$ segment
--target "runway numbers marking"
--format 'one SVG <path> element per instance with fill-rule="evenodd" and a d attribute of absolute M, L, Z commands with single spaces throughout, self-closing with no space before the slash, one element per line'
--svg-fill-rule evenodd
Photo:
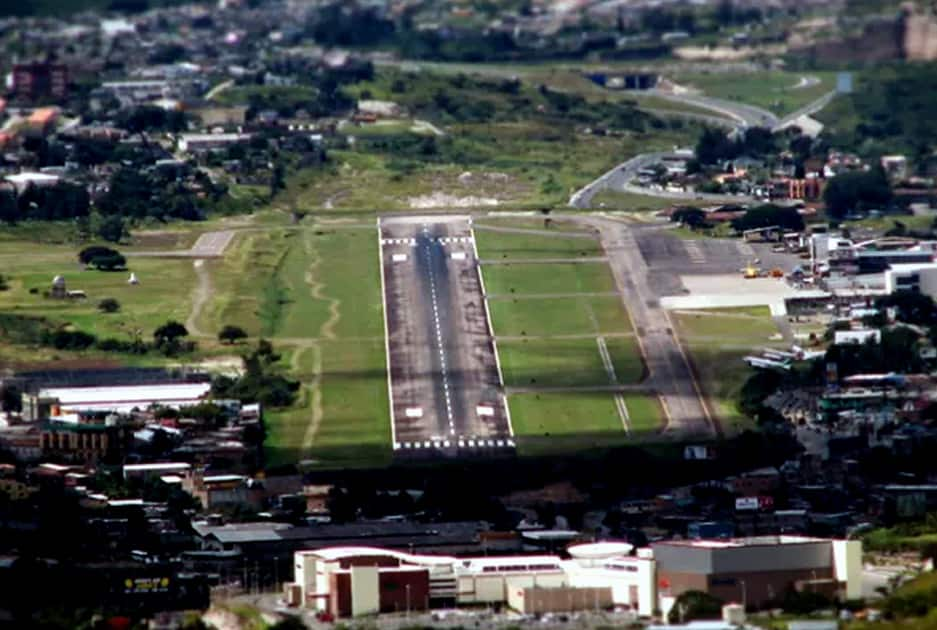
<path fill-rule="evenodd" d="M 405 413 L 406 417 L 411 418 L 421 418 L 423 415 L 423 411 L 421 407 L 410 407 L 405 409 Z"/>
<path fill-rule="evenodd" d="M 481 417 L 490 417 L 494 416 L 495 412 L 494 407 L 490 406 L 482 405 L 476 406 L 477 414 Z"/>
<path fill-rule="evenodd" d="M 454 260 L 466 260 L 466 253 L 464 252 L 452 252 L 450 257 Z"/>
<path fill-rule="evenodd" d="M 405 254 L 393 254 L 392 257 L 392 261 L 395 262 L 406 262 L 408 258 L 409 257 Z"/>

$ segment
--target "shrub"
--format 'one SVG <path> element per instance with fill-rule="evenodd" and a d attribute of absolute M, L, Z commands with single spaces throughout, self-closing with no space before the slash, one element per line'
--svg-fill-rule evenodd
<path fill-rule="evenodd" d="M 121 307 L 120 303 L 116 299 L 112 298 L 103 298 L 98 304 L 98 308 L 101 312 L 106 313 L 114 313 L 119 311 Z"/>

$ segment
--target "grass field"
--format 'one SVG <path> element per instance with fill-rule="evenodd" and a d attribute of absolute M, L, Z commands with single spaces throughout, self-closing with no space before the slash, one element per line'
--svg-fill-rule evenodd
<path fill-rule="evenodd" d="M 611 382 L 605 368 L 595 339 L 576 339 L 526 340 L 499 343 L 499 352 L 506 385 L 518 387 L 582 387 L 607 385 Z M 610 355 L 619 383 L 635 383 L 643 377 L 644 369 L 636 343 L 632 337 L 606 339 Z"/>
<path fill-rule="evenodd" d="M 475 230 L 475 236 L 479 254 L 482 259 L 525 259 L 593 257 L 605 255 L 600 244 L 595 238 L 566 237 L 531 234 L 509 233 L 483 230 Z"/>
<path fill-rule="evenodd" d="M 620 298 L 616 296 L 573 296 L 560 298 L 507 298 L 491 299 L 488 303 L 494 329 L 497 336 L 529 336 L 534 337 L 585 334 L 611 334 L 632 332 L 632 328 Z"/>
<path fill-rule="evenodd" d="M 684 74 L 674 77 L 678 83 L 695 87 L 707 95 L 761 107 L 770 111 L 777 115 L 787 115 L 815 100 L 835 87 L 835 73 L 827 72 L 812 72 L 798 73 L 778 71 L 751 73 L 706 73 Z M 815 77 L 821 80 L 818 84 L 803 88 L 791 89 L 800 82 L 801 76 Z"/>
<path fill-rule="evenodd" d="M 308 460 L 313 466 L 333 468 L 386 465 L 390 460 L 390 436 L 377 245 L 374 228 L 333 230 L 305 228 L 273 229 L 245 234 L 214 276 L 215 284 L 224 288 L 206 311 L 205 326 L 215 326 L 228 321 L 249 322 L 252 332 L 262 331 L 278 347 L 292 349 L 290 370 L 302 383 L 302 399 L 292 408 L 268 413 L 267 460 L 272 465 Z"/>
<path fill-rule="evenodd" d="M 128 263 L 129 271 L 108 272 L 87 270 L 76 259 L 78 247 L 47 245 L 38 246 L 28 241 L 5 241 L 0 246 L 0 271 L 9 283 L 9 290 L 0 292 L 0 312 L 41 316 L 62 324 L 68 323 L 100 337 L 113 337 L 126 339 L 138 329 L 147 338 L 156 327 L 171 319 L 185 322 L 191 303 L 191 292 L 194 285 L 194 271 L 190 260 L 131 258 Z M 60 300 L 43 297 L 55 275 L 63 275 L 67 290 L 84 290 L 88 299 Z M 96 308 L 102 298 L 114 298 L 122 305 L 119 312 L 105 315 Z M 127 283 L 130 270 L 137 274 L 141 284 L 134 286 Z"/>
<path fill-rule="evenodd" d="M 617 291 L 607 263 L 565 263 L 563 264 L 515 264 L 493 265 L 484 267 L 484 276 L 487 290 L 489 294 L 501 296 L 531 294 L 611 293 Z"/>
<path fill-rule="evenodd" d="M 651 438 L 654 431 L 661 427 L 662 415 L 656 398 L 638 395 L 629 395 L 625 397 L 633 431 L 630 437 L 625 431 L 623 422 L 616 408 L 613 394 L 593 392 L 572 394 L 540 393 L 514 394 L 508 397 L 519 454 L 523 456 L 546 456 L 623 446 L 634 441 Z"/>
<path fill-rule="evenodd" d="M 696 368 L 700 383 L 713 411 L 721 420 L 724 431 L 730 435 L 743 429 L 752 427 L 752 420 L 742 415 L 737 407 L 736 400 L 741 387 L 752 371 L 741 359 L 761 347 L 782 347 L 779 342 L 771 339 L 778 331 L 766 307 L 758 307 L 753 309 L 716 309 L 708 311 L 676 312 L 672 317 Z"/>

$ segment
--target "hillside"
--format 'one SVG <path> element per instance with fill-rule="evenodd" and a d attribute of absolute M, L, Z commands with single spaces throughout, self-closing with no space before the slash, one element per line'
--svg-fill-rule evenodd
<path fill-rule="evenodd" d="M 931 115 L 937 106 L 937 63 L 885 65 L 859 73 L 852 94 L 836 98 L 833 103 L 817 116 L 827 127 L 825 133 L 834 147 L 855 151 L 866 156 L 885 153 L 900 152 L 916 157 L 931 153 L 937 146 L 937 118 Z"/>

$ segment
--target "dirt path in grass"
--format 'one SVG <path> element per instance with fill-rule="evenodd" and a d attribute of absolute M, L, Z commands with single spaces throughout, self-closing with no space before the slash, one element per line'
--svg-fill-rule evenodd
<path fill-rule="evenodd" d="M 192 306 L 184 326 L 192 337 L 208 337 L 210 335 L 200 329 L 198 323 L 199 318 L 204 307 L 211 295 L 212 291 L 211 277 L 204 259 L 198 259 L 192 262 L 197 278 L 197 283 L 192 295 Z"/>
<path fill-rule="evenodd" d="M 331 340 L 336 339 L 336 327 L 341 319 L 341 300 L 329 296 L 325 293 L 326 285 L 319 278 L 317 273 L 322 261 L 321 255 L 307 237 L 303 241 L 303 247 L 312 260 L 304 276 L 304 280 L 309 287 L 312 297 L 328 303 L 329 318 L 319 327 L 317 340 L 309 340 L 309 348 L 313 353 L 312 377 L 309 384 L 311 400 L 311 419 L 303 438 L 302 447 L 304 451 L 309 449 L 313 446 L 323 418 L 322 391 L 322 348 L 319 340 Z"/>
<path fill-rule="evenodd" d="M 315 342 L 309 345 L 308 349 L 313 353 L 312 376 L 309 384 L 311 415 L 311 420 L 303 437 L 302 448 L 305 452 L 312 447 L 321 424 L 323 414 L 321 381 L 322 377 L 322 350 L 319 343 Z"/>

